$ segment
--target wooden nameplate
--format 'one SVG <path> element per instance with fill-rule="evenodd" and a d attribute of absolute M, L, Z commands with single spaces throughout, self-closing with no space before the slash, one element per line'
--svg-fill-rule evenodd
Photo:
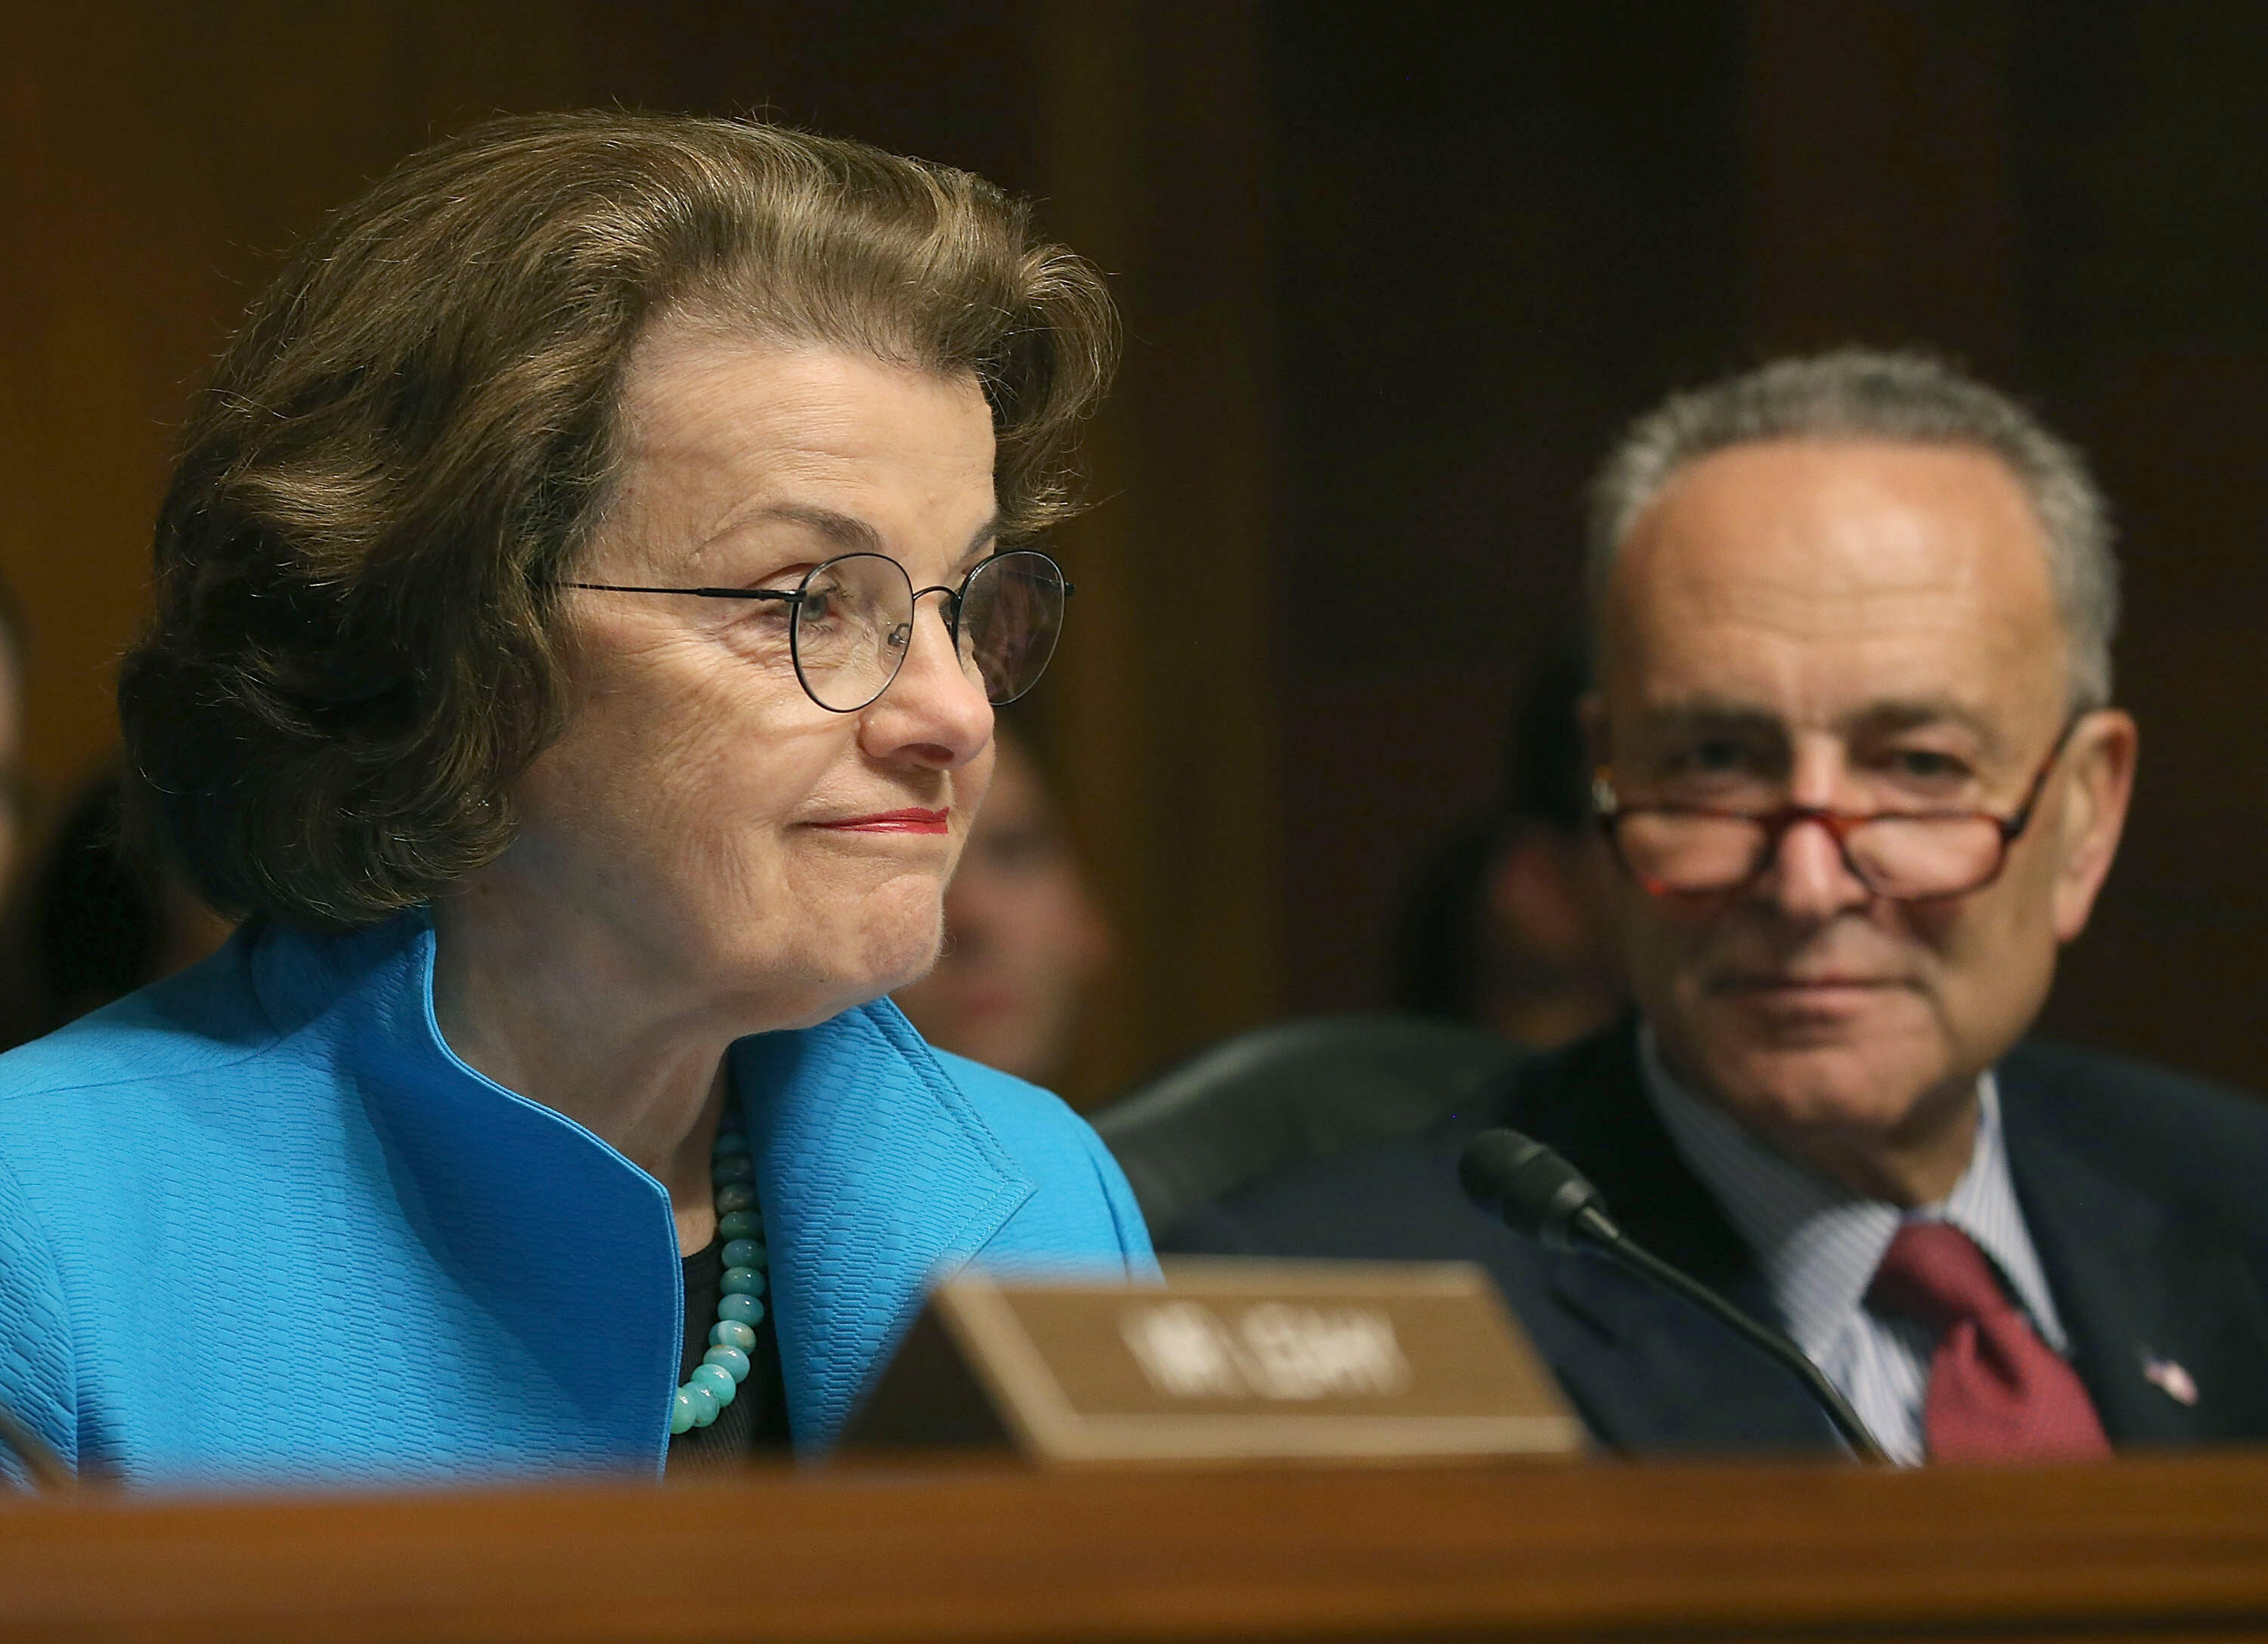
<path fill-rule="evenodd" d="M 1165 1286 L 997 1280 L 972 1270 L 942 1282 L 850 1425 L 843 1442 L 850 1447 L 1007 1446 L 1043 1464 L 1311 1459 L 1379 1460 L 1577 1454 L 1586 1445 L 1582 1427 L 1482 1270 L 1471 1264 L 1207 1260 L 1168 1261 Z"/>

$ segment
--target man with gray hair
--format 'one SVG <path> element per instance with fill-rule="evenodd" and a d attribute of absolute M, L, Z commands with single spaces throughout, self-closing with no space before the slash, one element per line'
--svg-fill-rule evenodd
<path fill-rule="evenodd" d="M 1592 1259 L 1532 1247 L 1461 1203 L 1453 1165 L 1465 1139 L 1491 1124 L 1528 1132 L 1588 1174 L 1631 1236 L 1788 1330 L 1900 1461 L 2104 1456 L 2113 1444 L 2268 1438 L 2268 1109 L 2176 1075 L 2024 1039 L 2048 994 L 2058 947 L 2079 936 L 2117 849 L 2136 766 L 2137 727 L 2110 695 L 2118 579 L 2106 510 L 2080 457 L 2007 397 L 1928 357 L 1851 350 L 1778 363 L 1668 401 L 1630 429 L 1596 483 L 1589 572 L 1597 682 L 1585 706 L 1600 827 L 1619 867 L 1616 917 L 1639 1014 L 1615 1030 L 1521 1066 L 1497 1096 L 1423 1136 L 1319 1160 L 1249 1186 L 1161 1238 L 1160 1249 L 1481 1260 L 1491 1267 L 1599 1436 L 1625 1448 L 1831 1444 L 1796 1382 L 1698 1314 Z"/>

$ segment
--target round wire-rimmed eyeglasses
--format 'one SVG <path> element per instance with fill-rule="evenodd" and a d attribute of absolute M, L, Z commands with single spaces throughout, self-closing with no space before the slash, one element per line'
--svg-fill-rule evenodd
<path fill-rule="evenodd" d="M 1801 822 L 1817 822 L 1834 839 L 1846 868 L 1872 895 L 1897 901 L 1936 901 L 1968 895 L 1992 883 L 2004 870 L 2009 849 L 2029 827 L 2044 785 L 2084 714 L 2074 714 L 2066 722 L 2012 814 L 1963 810 L 1851 812 L 1795 804 L 1759 810 L 1683 804 L 1623 804 L 1608 768 L 1594 774 L 1592 797 L 1597 821 L 1623 870 L 1640 887 L 1656 896 L 1722 896 L 1742 891 L 1767 871 L 1789 829 Z"/>
<path fill-rule="evenodd" d="M 789 652 L 798 681 L 811 700 L 828 711 L 852 714 L 873 704 L 895 681 L 909 649 L 917 601 L 933 593 L 945 595 L 940 613 L 961 667 L 996 706 L 1014 701 L 1035 685 L 1054 653 L 1072 586 L 1048 554 L 1027 549 L 997 553 L 972 567 L 957 587 L 939 584 L 917 589 L 904 567 L 886 554 L 863 550 L 836 557 L 811 568 L 792 589 L 659 586 L 570 582 L 559 586 L 587 591 L 766 602 L 785 613 Z"/>

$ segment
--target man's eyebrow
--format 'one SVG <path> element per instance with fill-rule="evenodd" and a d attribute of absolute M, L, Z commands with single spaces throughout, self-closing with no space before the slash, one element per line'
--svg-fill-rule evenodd
<path fill-rule="evenodd" d="M 1649 706 L 1642 711 L 1642 718 L 1650 727 L 1661 730 L 1703 728 L 1757 731 L 1785 737 L 1786 725 L 1779 714 L 1756 704 L 1705 696 Z"/>
<path fill-rule="evenodd" d="M 1950 723 L 1973 734 L 1986 751 L 1997 749 L 2004 739 L 2000 726 L 1974 705 L 1948 697 L 1893 698 L 1869 703 L 1845 717 L 1841 727 L 1847 733 L 1858 731 L 1894 732 Z"/>
<path fill-rule="evenodd" d="M 1863 704 L 1839 717 L 1835 728 L 1847 737 L 1859 732 L 1889 733 L 1949 723 L 1972 734 L 1987 752 L 1997 749 L 2004 739 L 1999 726 L 1973 704 L 1953 698 L 1931 697 L 1879 699 Z M 1786 740 L 1790 733 L 1785 719 L 1777 711 L 1752 703 L 1705 696 L 1653 706 L 1642 711 L 1646 725 L 1657 731 L 1708 730 L 1748 732 Z"/>

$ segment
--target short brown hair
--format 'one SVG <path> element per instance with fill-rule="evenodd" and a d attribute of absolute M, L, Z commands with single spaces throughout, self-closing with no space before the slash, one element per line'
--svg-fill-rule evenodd
<path fill-rule="evenodd" d="M 655 318 L 683 313 L 754 335 L 824 343 L 947 375 L 975 374 L 994 413 L 998 499 L 1008 538 L 1028 536 L 1069 510 L 1074 427 L 1103 391 L 1116 336 L 1108 296 L 1087 264 L 1034 234 L 1027 207 L 973 174 L 757 122 L 602 112 L 499 119 L 411 157 L 314 234 L 258 301 L 194 409 L 155 533 L 155 615 L 122 667 L 118 694 L 141 823 L 215 906 L 333 929 L 367 925 L 422 901 L 503 851 L 512 833 L 504 787 L 557 733 L 564 713 L 556 583 L 590 534 L 616 462 L 615 409 L 631 351 Z"/>

